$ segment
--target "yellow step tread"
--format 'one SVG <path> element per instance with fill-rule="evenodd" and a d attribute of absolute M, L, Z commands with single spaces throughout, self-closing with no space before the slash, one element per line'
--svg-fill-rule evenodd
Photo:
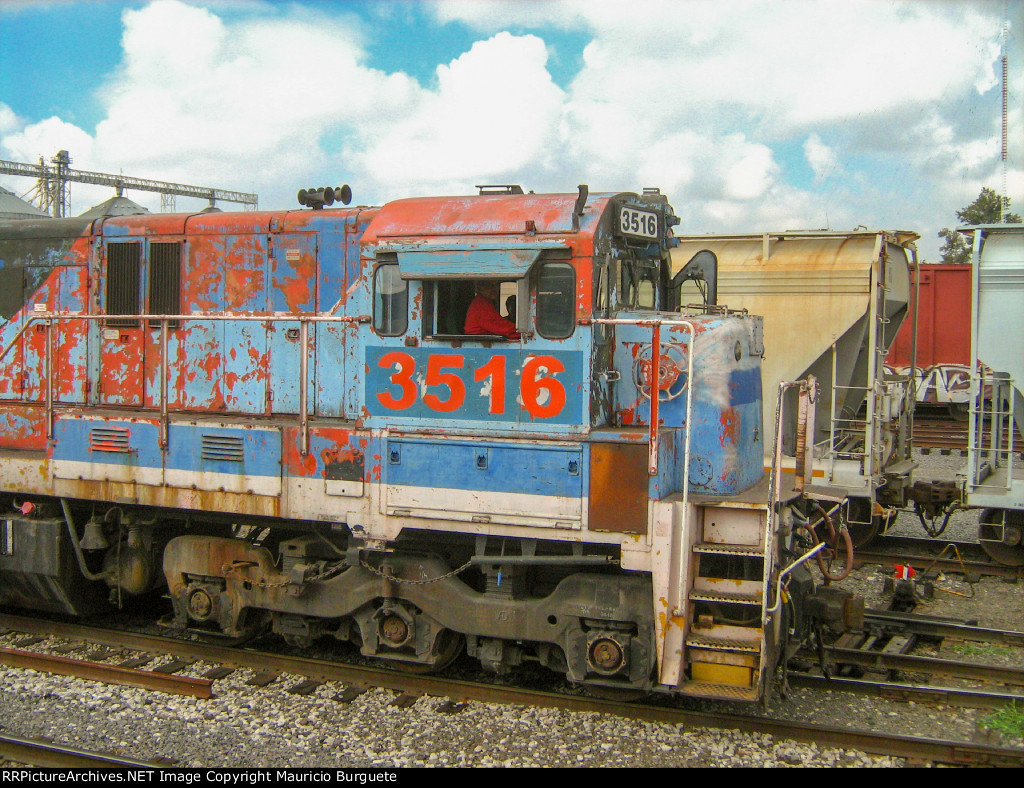
<path fill-rule="evenodd" d="M 721 638 L 715 638 L 692 634 L 686 637 L 685 643 L 688 648 L 700 648 L 724 651 L 737 651 L 749 653 L 758 653 L 760 649 L 760 642 Z"/>
<path fill-rule="evenodd" d="M 712 684 L 705 682 L 688 682 L 679 688 L 680 693 L 689 696 L 712 699 L 735 701 L 755 701 L 759 700 L 757 687 L 740 687 L 729 685 Z"/>

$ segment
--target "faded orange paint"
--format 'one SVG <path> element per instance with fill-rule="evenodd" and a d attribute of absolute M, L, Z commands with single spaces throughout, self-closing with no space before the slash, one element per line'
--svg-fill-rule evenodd
<path fill-rule="evenodd" d="M 39 450 L 45 450 L 47 443 L 45 430 L 38 427 L 45 423 L 46 407 L 12 402 L 10 403 L 0 403 L 0 448 Z"/>
<path fill-rule="evenodd" d="M 721 429 L 720 440 L 721 445 L 725 447 L 727 443 L 731 444 L 735 444 L 737 440 L 737 434 L 739 426 L 739 413 L 735 407 L 727 407 L 722 410 L 720 418 Z"/>
<path fill-rule="evenodd" d="M 187 267 L 188 275 L 182 282 L 182 301 L 190 310 L 209 311 L 219 310 L 220 304 L 217 295 L 225 268 L 230 267 L 230 259 L 221 262 L 225 255 L 225 245 L 223 236 L 212 236 L 192 236 L 188 247 L 189 251 Z"/>
<path fill-rule="evenodd" d="M 265 256 L 265 249 L 253 247 L 251 255 L 248 259 L 241 254 L 240 265 L 229 265 L 225 271 L 225 306 L 227 310 L 244 314 L 254 310 L 242 308 L 249 305 L 250 294 L 256 292 L 265 292 L 265 272 L 263 267 L 264 257 L 257 256 L 258 252 Z M 260 309 L 255 310 L 260 311 L 267 309 L 265 302 Z M 252 263 L 257 264 L 253 268 Z"/>
<path fill-rule="evenodd" d="M 307 253 L 302 253 L 299 260 L 294 264 L 294 276 L 277 278 L 274 287 L 283 295 L 289 312 L 295 314 L 301 314 L 309 311 L 309 305 L 314 303 L 317 268 L 315 256 Z"/>

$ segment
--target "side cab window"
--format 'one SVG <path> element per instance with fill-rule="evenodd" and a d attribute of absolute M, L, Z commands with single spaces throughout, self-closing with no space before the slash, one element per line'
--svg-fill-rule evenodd
<path fill-rule="evenodd" d="M 541 262 L 537 275 L 537 331 L 543 337 L 549 339 L 563 339 L 572 335 L 575 325 L 576 281 L 576 272 L 572 265 L 567 262 Z"/>
<path fill-rule="evenodd" d="M 374 273 L 373 288 L 373 328 L 379 334 L 385 336 L 399 336 L 405 333 L 408 327 L 408 297 L 409 291 L 408 282 L 400 277 L 399 266 L 396 262 L 386 262 L 378 266 Z"/>
<path fill-rule="evenodd" d="M 528 331 L 528 315 L 529 287 L 527 278 L 522 279 L 502 281 L 496 280 L 458 279 L 423 280 L 423 338 L 428 339 L 471 339 L 475 337 L 483 341 L 504 341 L 505 337 L 496 335 L 467 333 L 466 320 L 470 306 L 477 294 L 481 280 L 494 287 L 493 296 L 499 316 L 512 323 L 521 334 Z"/>

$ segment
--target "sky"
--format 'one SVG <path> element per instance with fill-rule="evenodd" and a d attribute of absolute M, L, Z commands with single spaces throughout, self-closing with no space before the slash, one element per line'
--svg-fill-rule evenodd
<path fill-rule="evenodd" d="M 1024 209 L 1024 0 L 368 0 L 281 2 L 233 0 L 86 1 L 82 0 L 1 0 L 0 5 L 0 160 L 34 163 L 68 149 L 73 168 L 258 194 L 260 209 L 297 208 L 298 189 L 350 184 L 355 204 L 374 205 L 400 197 L 476 193 L 475 185 L 517 183 L 535 192 L 573 192 L 585 182 L 593 193 L 661 188 L 682 220 L 676 232 L 687 234 L 857 228 L 919 232 L 920 258 L 938 262 L 939 233 L 985 186 L 1009 195 L 1016 213 Z M 113 195 L 113 189 L 71 183 L 71 214 L 80 213 Z M 1009 160 L 1001 162 L 1001 57 L 1009 57 Z M 23 196 L 35 187 L 31 178 L 0 175 L 0 186 Z M 161 206 L 157 194 L 131 190 L 125 195 L 155 211 Z M 177 197 L 177 210 L 200 210 L 206 202 Z"/>

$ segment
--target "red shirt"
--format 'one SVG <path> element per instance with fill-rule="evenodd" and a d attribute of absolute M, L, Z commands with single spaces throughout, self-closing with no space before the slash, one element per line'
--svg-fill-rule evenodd
<path fill-rule="evenodd" d="M 487 334 L 498 335 L 511 339 L 520 339 L 521 336 L 514 323 L 500 315 L 495 305 L 483 295 L 477 295 L 471 303 L 468 309 L 465 322 L 465 334 Z"/>

